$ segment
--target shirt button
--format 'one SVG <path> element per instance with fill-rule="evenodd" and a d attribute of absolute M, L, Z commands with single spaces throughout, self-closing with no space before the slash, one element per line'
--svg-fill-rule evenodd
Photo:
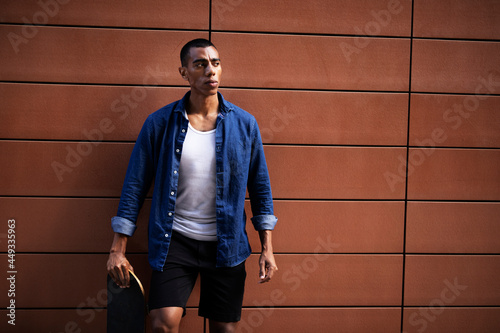
<path fill-rule="evenodd" d="M 176 152 L 179 153 L 180 151 L 180 149 L 176 149 Z"/>
<path fill-rule="evenodd" d="M 177 170 L 174 170 L 174 174 L 177 174 Z"/>
<path fill-rule="evenodd" d="M 171 211 L 170 213 L 169 211 L 168 216 L 172 216 L 173 215 Z"/>
<path fill-rule="evenodd" d="M 169 194 L 174 195 L 176 193 L 173 191 Z"/>
<path fill-rule="evenodd" d="M 182 129 L 182 133 L 185 133 L 187 131 L 184 129 Z"/>
<path fill-rule="evenodd" d="M 166 232 L 165 237 L 167 237 L 168 239 L 169 234 L 167 233 Z"/>

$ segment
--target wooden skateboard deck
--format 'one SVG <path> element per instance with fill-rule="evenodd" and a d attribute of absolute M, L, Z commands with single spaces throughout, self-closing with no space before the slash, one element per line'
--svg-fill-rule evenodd
<path fill-rule="evenodd" d="M 130 288 L 121 288 L 115 284 L 110 275 L 108 273 L 107 280 L 108 299 L 107 306 L 107 333 L 145 333 L 145 327 L 146 307 L 143 287 L 140 281 L 134 273 L 130 272 Z"/>

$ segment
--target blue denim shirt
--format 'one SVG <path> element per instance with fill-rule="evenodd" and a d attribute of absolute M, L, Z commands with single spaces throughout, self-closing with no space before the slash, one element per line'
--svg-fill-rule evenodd
<path fill-rule="evenodd" d="M 219 92 L 220 111 L 216 123 L 216 218 L 218 243 L 217 250 L 217 267 L 230 267 L 238 265 L 250 255 L 251 250 L 245 228 L 246 220 L 244 205 L 247 188 L 250 199 L 252 212 L 252 222 L 256 230 L 273 230 L 278 219 L 273 214 L 273 203 L 268 172 L 258 125 L 254 117 L 240 108 L 224 100 Z M 131 237 L 135 231 L 138 214 L 153 182 L 154 186 L 149 222 L 149 253 L 148 257 L 152 269 L 162 271 L 170 245 L 178 184 L 178 171 L 184 142 L 189 122 L 184 115 L 185 105 L 189 101 L 190 91 L 182 99 L 170 104 L 149 115 L 142 128 L 135 145 L 131 156 L 122 190 L 117 216 L 112 218 L 112 230 Z"/>

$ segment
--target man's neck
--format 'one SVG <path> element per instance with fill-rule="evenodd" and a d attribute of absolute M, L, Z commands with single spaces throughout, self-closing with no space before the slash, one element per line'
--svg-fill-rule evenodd
<path fill-rule="evenodd" d="M 210 115 L 218 114 L 219 106 L 218 94 L 208 96 L 195 94 L 191 93 L 188 106 L 186 110 L 188 114 L 201 116 L 206 117 Z"/>
<path fill-rule="evenodd" d="M 199 131 L 209 131 L 215 129 L 218 114 L 219 104 L 218 98 L 217 94 L 208 96 L 203 96 L 197 95 L 192 93 L 186 110 L 188 117 L 190 123 L 193 128 Z"/>

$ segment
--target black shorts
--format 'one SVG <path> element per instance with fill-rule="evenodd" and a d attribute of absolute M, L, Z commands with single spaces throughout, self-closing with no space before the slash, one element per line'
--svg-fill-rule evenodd
<path fill-rule="evenodd" d="M 153 271 L 151 281 L 148 305 L 150 310 L 166 307 L 182 307 L 185 315 L 186 304 L 199 274 L 200 276 L 200 290 L 199 316 L 222 322 L 235 322 L 240 320 L 246 275 L 245 262 L 235 267 L 221 268 L 216 268 L 216 258 L 217 242 L 198 241 L 173 232 L 169 251 L 163 271 Z"/>

